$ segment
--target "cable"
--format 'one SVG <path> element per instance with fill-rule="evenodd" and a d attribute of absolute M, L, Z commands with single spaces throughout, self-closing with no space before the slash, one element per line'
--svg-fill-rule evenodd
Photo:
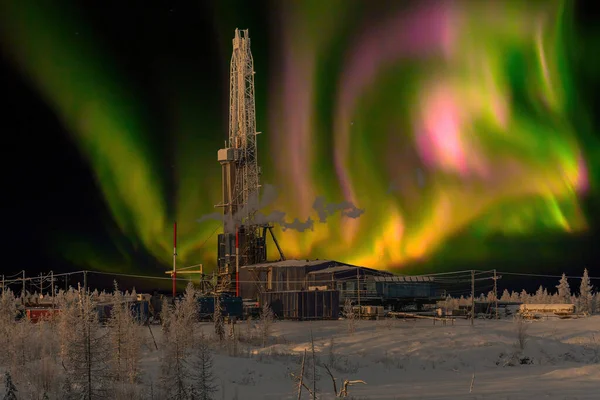
<path fill-rule="evenodd" d="M 25 271 L 22 270 L 17 273 L 13 275 L 9 276 L 6 276 L 3 278 L 7 279 L 5 278 L 11 279 L 17 276 L 23 275 L 21 274 Z"/>
<path fill-rule="evenodd" d="M 497 271 L 497 274 L 509 275 L 522 276 L 536 277 L 557 278 L 562 278 L 562 275 L 553 275 L 539 274 L 525 273 L 505 272 Z M 566 278 L 571 279 L 582 279 L 582 277 L 572 276 L 566 276 Z M 600 277 L 587 277 L 591 280 L 600 280 Z"/>
<path fill-rule="evenodd" d="M 87 273 L 94 274 L 102 275 L 117 276 L 130 277 L 132 278 L 147 279 L 169 280 L 170 281 L 174 279 L 170 277 L 161 277 L 151 276 L 139 275 L 131 274 L 113 273 L 94 271 L 86 271 Z M 183 278 L 176 278 L 175 280 L 185 281 L 189 281 L 189 279 Z"/>
<path fill-rule="evenodd" d="M 219 223 L 219 224 L 216 228 L 198 248 L 197 250 L 201 249 L 210 239 L 221 227 L 221 223 Z"/>

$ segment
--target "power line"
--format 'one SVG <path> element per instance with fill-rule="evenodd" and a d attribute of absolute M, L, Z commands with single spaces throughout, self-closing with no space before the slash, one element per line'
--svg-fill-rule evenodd
<path fill-rule="evenodd" d="M 536 277 L 557 278 L 562 278 L 562 275 L 557 275 L 539 274 L 525 273 L 507 272 L 503 272 L 499 271 L 496 273 L 500 274 L 509 275 L 521 276 Z M 566 278 L 571 279 L 582 279 L 582 277 L 580 276 L 566 276 Z M 587 277 L 591 280 L 600 280 L 600 277 Z"/>

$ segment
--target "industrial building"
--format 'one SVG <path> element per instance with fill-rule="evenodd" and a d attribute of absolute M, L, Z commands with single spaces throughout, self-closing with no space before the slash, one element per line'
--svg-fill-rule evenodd
<path fill-rule="evenodd" d="M 358 303 L 397 306 L 406 301 L 426 302 L 432 299 L 437 299 L 443 295 L 442 289 L 432 278 L 398 277 L 388 272 L 327 260 L 287 260 L 274 234 L 272 224 L 257 223 L 256 215 L 260 206 L 259 197 L 261 170 L 258 164 L 258 152 L 255 108 L 254 79 L 255 74 L 248 30 L 235 30 L 230 70 L 230 90 L 229 133 L 225 148 L 218 150 L 217 159 L 222 167 L 222 202 L 215 206 L 223 209 L 223 232 L 218 237 L 217 282 L 215 293 L 269 304 L 276 314 L 285 318 L 309 319 L 316 318 L 338 318 L 340 306 L 348 299 Z M 267 261 L 267 243 L 271 241 L 278 251 L 279 259 L 272 262 Z"/>

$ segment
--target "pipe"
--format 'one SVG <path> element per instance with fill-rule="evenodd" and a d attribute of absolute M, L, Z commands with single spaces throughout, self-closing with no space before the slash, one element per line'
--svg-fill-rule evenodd
<path fill-rule="evenodd" d="M 239 230 L 240 229 L 236 228 L 236 297 L 240 297 L 240 292 L 239 261 Z"/>
<path fill-rule="evenodd" d="M 176 259 L 177 251 L 176 253 L 177 235 L 177 224 L 175 220 L 174 225 L 174 236 L 173 241 L 174 247 L 173 258 L 173 262 L 172 283 L 172 290 L 173 300 L 175 300 L 176 294 Z"/>

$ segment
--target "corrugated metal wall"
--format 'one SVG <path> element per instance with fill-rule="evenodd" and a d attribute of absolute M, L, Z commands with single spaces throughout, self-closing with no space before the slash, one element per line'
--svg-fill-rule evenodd
<path fill-rule="evenodd" d="M 426 283 L 422 282 L 418 283 L 402 282 L 377 282 L 377 290 L 385 296 L 389 298 L 411 298 L 415 297 L 420 298 L 435 297 L 439 295 L 439 291 L 437 287 L 430 283 Z"/>
<path fill-rule="evenodd" d="M 292 291 L 266 292 L 261 294 L 261 303 L 268 303 L 278 318 L 306 320 L 313 319 L 337 319 L 339 315 L 339 292 L 335 290 L 329 290 L 325 291 Z"/>

